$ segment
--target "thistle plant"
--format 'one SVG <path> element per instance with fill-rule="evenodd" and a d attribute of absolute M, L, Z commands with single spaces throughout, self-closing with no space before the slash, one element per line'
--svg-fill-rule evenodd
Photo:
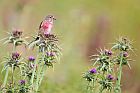
<path fill-rule="evenodd" d="M 21 34 L 23 34 L 22 30 L 18 29 L 14 29 L 12 32 L 8 32 L 8 34 L 9 36 L 1 40 L 2 41 L 4 41 L 3 45 L 4 44 L 10 43 L 13 44 L 13 51 L 15 51 L 15 48 L 20 45 L 24 44 L 25 46 L 29 44 L 28 43 L 25 39 L 24 37 L 23 39 L 23 35 Z"/>
<path fill-rule="evenodd" d="M 83 76 L 86 80 L 88 82 L 87 89 L 87 93 L 104 93 L 102 92 L 109 93 L 107 92 L 121 93 L 121 86 L 122 70 L 123 66 L 126 65 L 130 68 L 130 66 L 129 61 L 133 61 L 130 59 L 129 60 L 129 56 L 128 52 L 134 49 L 132 48 L 131 43 L 127 38 L 125 38 L 121 37 L 116 43 L 114 43 L 111 49 L 100 49 L 99 54 L 97 55 L 92 55 L 92 57 L 91 61 L 93 61 L 94 62 L 93 67 L 95 67 L 85 73 Z M 118 67 L 117 68 L 117 69 L 114 68 Z"/>
<path fill-rule="evenodd" d="M 32 47 L 36 47 L 38 48 L 37 59 L 39 60 L 35 60 L 34 64 L 32 64 L 33 69 L 30 79 L 30 84 L 34 87 L 35 87 L 35 91 L 37 92 L 39 87 L 40 86 L 46 70 L 49 67 L 53 67 L 53 64 L 59 60 L 59 56 L 61 55 L 61 49 L 58 45 L 58 40 L 57 36 L 56 36 L 52 34 L 46 34 L 48 35 L 43 35 L 46 37 L 37 36 L 29 45 L 30 49 Z M 33 86 L 34 84 L 35 86 Z M 30 59 L 31 61 L 31 58 Z"/>
<path fill-rule="evenodd" d="M 30 43 L 28 43 L 22 35 L 22 31 L 20 30 L 15 30 L 9 33 L 9 37 L 2 39 L 4 42 L 4 44 L 8 43 L 13 45 L 13 50 L 10 55 L 11 56 L 5 57 L 7 59 L 3 62 L 4 64 L 4 68 L 3 66 L 2 72 L 5 72 L 5 76 L 3 84 L 1 87 L 1 92 L 4 93 L 38 93 L 39 91 L 39 87 L 40 87 L 45 74 L 49 67 L 54 67 L 54 63 L 58 62 L 60 58 L 61 53 L 61 49 L 59 46 L 59 40 L 57 36 L 51 33 L 50 32 L 50 31 L 52 27 L 52 22 L 54 19 L 54 17 L 52 16 L 47 16 L 45 20 L 41 22 L 38 33 Z M 17 52 L 16 48 L 21 45 L 24 45 L 30 49 L 32 48 L 33 49 L 37 50 L 35 56 L 30 55 L 30 56 L 26 58 L 21 55 L 21 53 Z"/>
<path fill-rule="evenodd" d="M 7 57 L 5 57 L 5 61 L 3 62 L 4 64 L 4 68 L 3 66 L 2 72 L 6 71 L 4 81 L 2 87 L 2 92 L 11 93 L 18 91 L 17 90 L 16 88 L 18 87 L 15 87 L 16 83 L 15 84 L 14 76 L 16 69 L 20 69 L 21 74 L 23 69 L 21 69 L 25 67 L 23 66 L 27 63 L 24 62 L 22 57 L 21 54 L 16 51 L 16 47 L 23 44 L 26 45 L 28 44 L 26 40 L 22 37 L 22 31 L 20 30 L 14 29 L 16 30 L 13 30 L 10 34 L 9 32 L 9 37 L 4 38 L 3 40 L 5 40 L 4 44 L 11 43 L 13 46 L 12 45 L 13 49 L 13 50 L 11 54 Z M 10 77 L 11 79 L 8 83 L 7 85 L 8 74 L 9 76 L 9 70 L 11 73 L 11 77 Z"/>
<path fill-rule="evenodd" d="M 122 71 L 123 65 L 127 65 L 130 69 L 131 68 L 129 62 L 129 61 L 133 61 L 130 59 L 129 58 L 128 53 L 131 51 L 133 51 L 133 49 L 131 41 L 126 38 L 122 38 L 124 37 L 120 38 L 117 42 L 118 43 L 114 43 L 114 46 L 111 48 L 117 52 L 116 56 L 114 61 L 115 61 L 116 64 L 118 64 L 118 68 L 117 79 L 115 88 L 114 92 L 117 93 L 121 93 L 121 83 Z"/>

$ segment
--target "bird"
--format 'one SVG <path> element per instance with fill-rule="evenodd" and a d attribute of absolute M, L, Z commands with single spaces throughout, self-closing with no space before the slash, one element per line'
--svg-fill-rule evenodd
<path fill-rule="evenodd" d="M 53 27 L 54 20 L 56 20 L 54 16 L 53 15 L 50 15 L 46 16 L 44 20 L 40 23 L 39 28 L 39 30 L 38 35 L 42 37 L 46 37 L 45 36 L 50 34 Z"/>

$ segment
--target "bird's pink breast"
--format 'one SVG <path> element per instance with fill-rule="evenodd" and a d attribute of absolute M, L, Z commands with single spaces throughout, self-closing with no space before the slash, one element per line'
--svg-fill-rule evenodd
<path fill-rule="evenodd" d="M 48 22 L 43 22 L 41 26 L 41 28 L 44 28 L 42 29 L 47 30 L 49 27 L 50 23 Z"/>
<path fill-rule="evenodd" d="M 44 34 L 50 34 L 51 30 L 53 25 L 52 22 L 46 21 L 46 20 L 42 22 L 40 29 Z"/>

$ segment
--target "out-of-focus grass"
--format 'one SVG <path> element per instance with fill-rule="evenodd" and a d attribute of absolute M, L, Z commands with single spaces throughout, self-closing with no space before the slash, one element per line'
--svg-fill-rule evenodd
<path fill-rule="evenodd" d="M 87 55 L 88 47 L 90 43 L 97 44 L 90 38 L 98 37 L 98 35 L 101 35 L 102 41 L 107 43 L 112 42 L 118 37 L 122 35 L 127 36 L 135 41 L 133 46 L 137 49 L 136 53 L 138 56 L 133 56 L 136 62 L 132 62 L 132 70 L 124 70 L 132 73 L 131 77 L 127 77 L 129 74 L 124 74 L 124 83 L 123 82 L 124 88 L 124 93 L 129 93 L 128 91 L 132 91 L 130 93 L 140 93 L 136 91 L 137 87 L 140 87 L 139 82 L 140 82 L 139 78 L 140 74 L 139 75 L 140 68 L 139 70 L 140 65 L 138 61 L 139 60 L 139 51 L 140 53 L 139 46 L 140 48 L 139 42 L 140 36 L 139 38 L 140 22 L 140 12 L 139 0 L 12 0 L 14 1 L 8 0 L 0 0 L 0 38 L 4 37 L 7 30 L 10 31 L 11 27 L 15 27 L 23 29 L 25 34 L 30 36 L 36 33 L 41 20 L 48 14 L 53 14 L 56 16 L 57 20 L 54 27 L 53 31 L 59 35 L 62 48 L 63 48 L 61 62 L 60 64 L 56 64 L 54 71 L 50 68 L 47 72 L 47 76 L 45 78 L 41 88 L 41 93 L 84 93 L 84 81 L 81 76 L 84 71 L 88 69 L 89 65 L 89 57 L 85 55 Z M 110 29 L 105 32 L 99 32 L 97 21 L 100 16 L 106 16 L 108 19 Z M 6 47 L 1 44 L 0 52 L 1 58 L 5 55 L 7 55 L 8 50 L 10 50 L 9 47 Z M 103 47 L 100 45 L 89 50 L 96 50 L 96 48 Z M 24 5 L 22 1 L 27 1 Z M 0 75 L 1 79 L 3 75 Z M 130 84 L 127 86 L 127 82 Z M 100 34 L 97 35 L 98 31 Z M 95 53 L 93 52 L 91 51 L 91 53 Z M 97 41 L 98 43 L 98 38 Z"/>

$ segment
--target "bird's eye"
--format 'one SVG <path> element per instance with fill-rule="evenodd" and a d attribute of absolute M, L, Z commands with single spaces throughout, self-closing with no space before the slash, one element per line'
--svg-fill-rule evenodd
<path fill-rule="evenodd" d="M 52 16 L 48 17 L 50 18 L 54 17 Z"/>

